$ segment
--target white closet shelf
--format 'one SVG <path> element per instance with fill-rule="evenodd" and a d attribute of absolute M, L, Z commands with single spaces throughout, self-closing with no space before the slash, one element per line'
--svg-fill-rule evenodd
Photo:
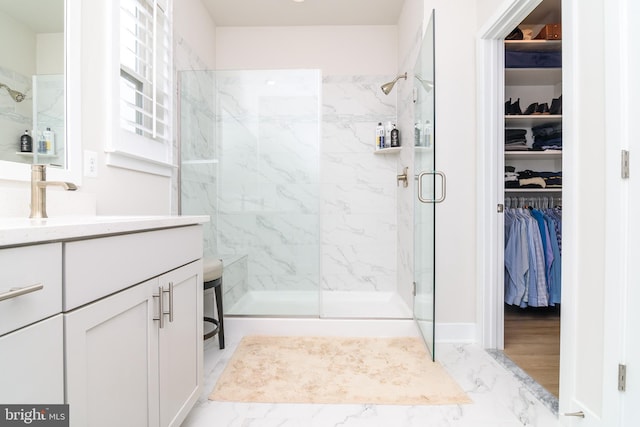
<path fill-rule="evenodd" d="M 505 68 L 505 86 L 545 86 L 561 84 L 562 80 L 562 68 Z"/>
<path fill-rule="evenodd" d="M 539 114 L 531 115 L 505 115 L 505 125 L 507 128 L 514 127 L 532 127 L 547 123 L 555 124 L 556 123 L 562 123 L 562 115 Z"/>
<path fill-rule="evenodd" d="M 536 51 L 540 52 L 545 51 L 545 52 L 554 51 L 561 51 L 562 47 L 562 40 L 505 40 L 505 50 L 512 51 Z"/>
<path fill-rule="evenodd" d="M 505 151 L 505 159 L 520 160 L 532 160 L 555 159 L 561 159 L 562 155 L 562 151 L 558 150 L 550 150 L 546 151 Z"/>
<path fill-rule="evenodd" d="M 557 193 L 562 192 L 562 188 L 505 188 L 505 193 Z"/>

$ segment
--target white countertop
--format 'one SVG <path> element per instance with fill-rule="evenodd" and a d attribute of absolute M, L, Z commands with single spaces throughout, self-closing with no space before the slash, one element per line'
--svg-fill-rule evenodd
<path fill-rule="evenodd" d="M 205 223 L 209 221 L 209 216 L 168 216 L 71 216 L 41 219 L 17 218 L 0 218 L 0 246 L 11 246 L 45 242 L 71 240 L 79 238 L 141 231 Z"/>

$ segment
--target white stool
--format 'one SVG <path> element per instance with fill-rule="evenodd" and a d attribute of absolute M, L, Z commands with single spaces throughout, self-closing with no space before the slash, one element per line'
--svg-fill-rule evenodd
<path fill-rule="evenodd" d="M 205 290 L 213 288 L 214 290 L 214 297 L 218 315 L 218 319 L 205 316 L 203 321 L 211 323 L 215 326 L 213 330 L 204 334 L 204 340 L 208 339 L 218 334 L 219 340 L 219 348 L 224 350 L 224 332 L 223 309 L 222 283 L 223 265 L 221 260 L 214 258 L 205 258 L 203 264 L 203 285 Z"/>

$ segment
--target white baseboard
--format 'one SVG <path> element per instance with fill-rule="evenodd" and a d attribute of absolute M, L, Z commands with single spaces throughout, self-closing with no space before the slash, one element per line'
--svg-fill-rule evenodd
<path fill-rule="evenodd" d="M 436 323 L 436 342 L 474 343 L 477 339 L 476 334 L 476 323 Z"/>
<path fill-rule="evenodd" d="M 258 317 L 225 317 L 225 330 L 236 336 L 241 336 L 254 334 L 273 335 L 301 335 L 336 336 L 419 336 L 420 333 L 414 321 L 410 319 L 331 319 L 309 318 L 280 318 Z M 436 323 L 436 342 L 453 342 L 464 343 L 476 341 L 476 325 L 472 323 Z"/>
<path fill-rule="evenodd" d="M 274 335 L 305 335 L 328 336 L 386 336 L 391 337 L 398 336 L 419 336 L 419 332 L 413 320 L 409 319 L 330 319 L 308 318 L 224 317 L 225 331 L 236 336 L 241 336 L 253 334 Z"/>

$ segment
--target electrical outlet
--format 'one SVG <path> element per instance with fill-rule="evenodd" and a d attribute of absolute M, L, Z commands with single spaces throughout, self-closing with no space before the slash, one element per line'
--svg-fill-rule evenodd
<path fill-rule="evenodd" d="M 87 150 L 84 150 L 84 177 L 97 177 L 98 173 L 97 169 L 98 167 L 97 163 L 98 161 L 98 157 L 96 152 Z"/>

